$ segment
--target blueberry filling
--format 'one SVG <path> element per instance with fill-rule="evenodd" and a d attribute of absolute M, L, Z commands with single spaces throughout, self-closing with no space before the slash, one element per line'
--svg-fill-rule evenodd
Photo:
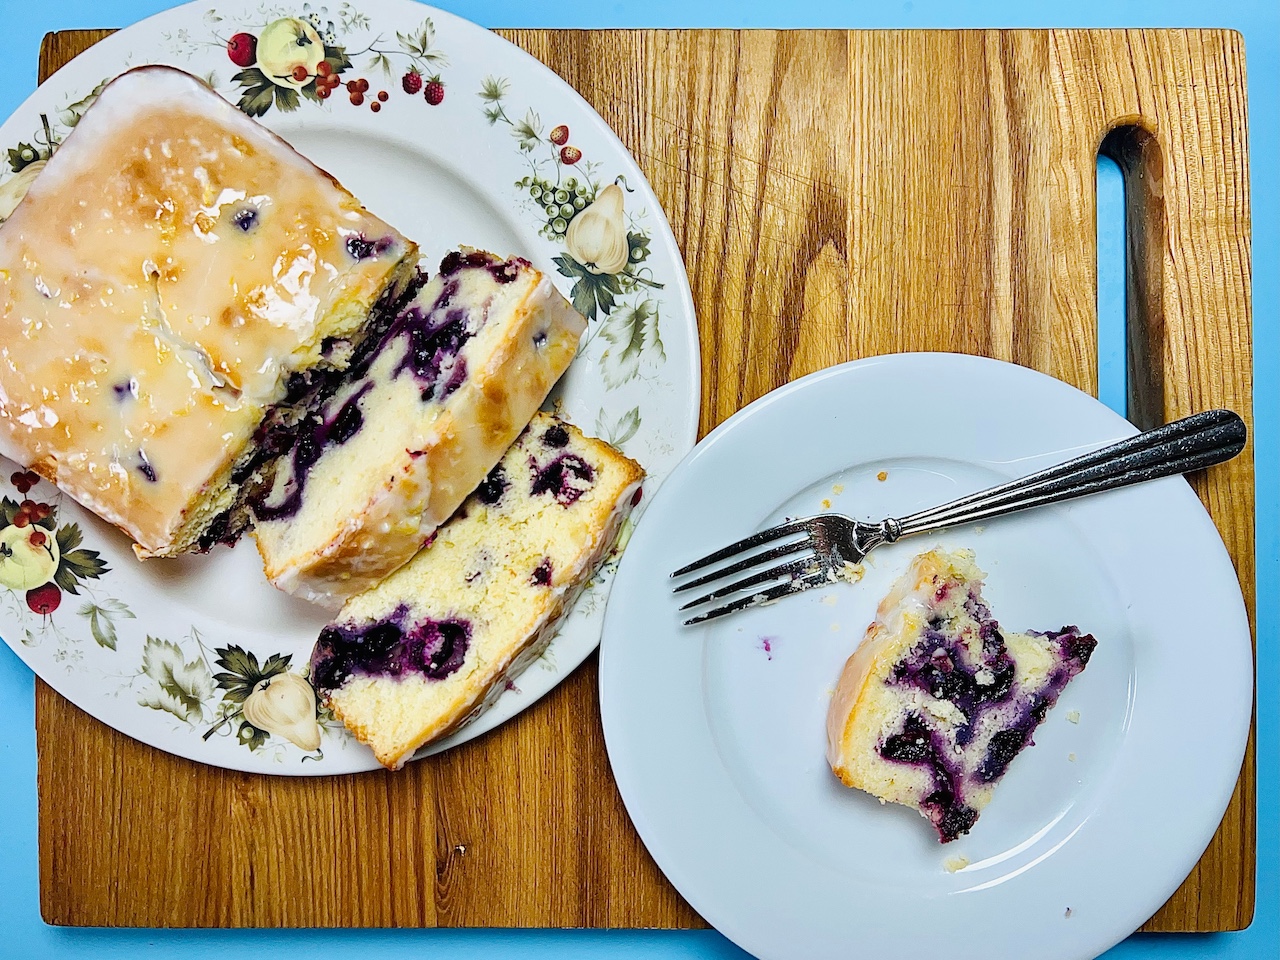
<path fill-rule="evenodd" d="M 555 424 L 546 430 L 543 435 L 542 441 L 545 446 L 556 449 L 566 447 L 570 439 L 567 429 L 563 425 Z"/>
<path fill-rule="evenodd" d="M 317 690 L 334 690 L 355 674 L 398 678 L 410 674 L 419 674 L 431 680 L 443 679 L 458 671 L 465 660 L 471 637 L 471 624 L 467 620 L 456 618 L 409 621 L 408 607 L 400 605 L 387 619 L 362 626 L 330 625 L 323 630 L 312 654 L 310 677 Z"/>
<path fill-rule="evenodd" d="M 394 377 L 408 371 L 420 384 L 422 401 L 427 402 L 437 399 L 444 400 L 466 381 L 465 360 L 459 355 L 464 346 L 478 331 L 484 320 L 483 313 L 465 308 L 448 306 L 457 291 L 458 281 L 454 279 L 446 282 L 433 307 L 425 311 L 416 306 L 398 317 L 388 337 L 403 336 L 407 341 L 405 355 L 394 371 Z"/>
<path fill-rule="evenodd" d="M 281 518 L 293 515 L 300 506 L 306 471 L 318 460 L 324 444 L 316 442 L 326 419 L 322 412 L 342 386 L 363 376 L 384 342 L 398 314 L 427 281 L 418 273 L 403 288 L 387 290 L 373 308 L 362 339 L 353 348 L 346 369 L 324 366 L 291 373 L 286 382 L 285 396 L 272 409 L 254 434 L 254 455 L 235 467 L 231 482 L 242 485 L 241 497 L 216 540 L 207 534 L 201 538 L 201 549 L 209 549 L 214 542 L 233 543 L 248 525 L 251 511 L 261 518 Z M 350 399 L 323 429 L 333 443 L 346 443 L 363 424 L 363 413 Z M 269 508 L 266 504 L 281 470 L 290 471 L 286 500 Z M 336 351 L 337 342 L 325 342 L 326 356 Z"/>
<path fill-rule="evenodd" d="M 535 586 L 550 586 L 552 579 L 552 563 L 550 557 L 544 557 L 533 572 L 530 582 Z"/>
<path fill-rule="evenodd" d="M 931 616 L 912 650 L 891 669 L 889 683 L 915 688 L 936 701 L 944 701 L 963 715 L 932 731 L 922 715 L 908 714 L 901 731 L 885 738 L 878 751 L 888 761 L 931 767 L 932 785 L 920 804 L 944 843 L 970 830 L 979 813 L 961 801 L 963 782 L 990 784 L 1001 778 L 1016 755 L 1033 743 L 1031 737 L 1072 677 L 1083 669 L 1097 643 L 1092 636 L 1081 636 L 1076 627 L 1035 635 L 1048 638 L 1056 647 L 1058 664 L 1034 690 L 1015 689 L 1016 669 L 998 625 L 980 599 L 970 595 L 964 608 L 974 622 L 956 624 L 940 615 Z M 964 748 L 972 744 L 978 730 L 994 731 L 966 762 Z M 981 651 L 973 651 L 964 638 L 976 629 Z M 946 582 L 935 591 L 935 597 L 948 595 Z"/>
<path fill-rule="evenodd" d="M 501 259 L 484 251 L 472 251 L 468 253 L 453 251 L 446 255 L 441 262 L 439 272 L 443 276 L 451 276 L 466 268 L 483 268 L 488 270 L 496 283 L 503 284 L 515 280 L 523 269 L 531 266 L 529 262 L 521 258 Z"/>
<path fill-rule="evenodd" d="M 509 484 L 501 465 L 497 464 L 490 472 L 476 490 L 476 494 L 482 503 L 491 506 L 496 505 L 502 498 Z"/>
<path fill-rule="evenodd" d="M 138 390 L 138 385 L 136 379 L 131 378 L 130 380 L 117 383 L 112 385 L 112 390 L 114 398 L 117 402 L 122 402 L 127 398 L 137 398 Z"/>
<path fill-rule="evenodd" d="M 277 503 L 268 503 L 266 495 L 253 503 L 254 512 L 260 520 L 273 520 L 294 515 L 300 506 L 309 471 L 320 458 L 326 447 L 345 444 L 358 432 L 363 423 L 363 415 L 359 407 L 360 400 L 373 386 L 367 381 L 361 388 L 343 401 L 336 414 L 326 418 L 324 410 L 308 414 L 294 434 L 289 474 L 285 483 L 285 496 Z"/>
<path fill-rule="evenodd" d="M 535 472 L 530 491 L 535 495 L 551 494 L 557 502 L 566 507 L 576 502 L 594 482 L 595 472 L 591 465 L 577 454 L 567 453 L 560 455 L 541 468 L 531 457 L 530 466 Z"/>
<path fill-rule="evenodd" d="M 935 737 L 919 716 L 908 714 L 901 732 L 887 737 L 879 748 L 880 755 L 889 761 L 929 767 L 933 789 L 921 802 L 920 806 L 925 810 L 943 842 L 948 842 L 967 832 L 977 820 L 978 812 L 962 802 L 957 787 L 962 774 L 946 762 L 935 741 Z"/>

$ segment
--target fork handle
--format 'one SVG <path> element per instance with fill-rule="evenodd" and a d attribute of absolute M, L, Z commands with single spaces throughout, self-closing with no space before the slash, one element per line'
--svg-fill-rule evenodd
<path fill-rule="evenodd" d="M 1047 469 L 885 524 L 891 539 L 958 524 L 975 522 L 1033 507 L 1055 503 L 1140 482 L 1186 473 L 1225 462 L 1240 453 L 1247 441 L 1247 427 L 1235 412 L 1220 409 L 1199 413 L 1142 433 Z"/>

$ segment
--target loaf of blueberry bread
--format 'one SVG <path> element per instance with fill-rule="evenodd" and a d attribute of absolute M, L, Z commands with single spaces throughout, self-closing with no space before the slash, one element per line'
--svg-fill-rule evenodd
<path fill-rule="evenodd" d="M 476 250 L 445 256 L 438 275 L 416 289 L 374 348 L 363 352 L 326 403 L 311 409 L 300 427 L 287 427 L 298 440 L 262 472 L 252 502 L 255 536 L 269 580 L 282 589 L 333 607 L 377 583 L 410 559 L 488 473 L 527 424 L 574 356 L 585 322 L 545 276 L 522 259 L 504 259 Z"/>
<path fill-rule="evenodd" d="M 35 471 L 133 538 L 139 556 L 170 556 L 233 539 L 243 526 L 242 485 L 262 435 L 259 428 L 301 374 L 344 367 L 353 349 L 393 307 L 416 260 L 416 246 L 369 212 L 337 182 L 195 78 L 167 66 L 132 69 L 110 83 L 48 160 L 0 228 L 0 453 Z"/>
<path fill-rule="evenodd" d="M 970 831 L 1014 757 L 1032 743 L 1032 735 L 1069 682 L 1086 667 L 1097 641 L 1071 625 L 1050 633 L 1003 633 L 981 596 L 983 575 L 969 552 L 933 550 L 919 555 L 882 601 L 874 624 L 843 670 L 827 716 L 828 760 L 838 778 L 883 800 L 914 808 L 930 821 L 944 844 Z"/>
<path fill-rule="evenodd" d="M 383 582 L 347 602 L 337 619 L 323 630 L 310 659 L 310 679 L 324 701 L 387 768 L 399 769 L 417 748 L 454 730 L 477 713 L 544 648 L 585 583 L 611 550 L 623 521 L 641 496 L 642 468 L 604 442 L 584 436 L 577 428 L 541 412 L 453 518 L 439 529 L 431 544 Z"/>

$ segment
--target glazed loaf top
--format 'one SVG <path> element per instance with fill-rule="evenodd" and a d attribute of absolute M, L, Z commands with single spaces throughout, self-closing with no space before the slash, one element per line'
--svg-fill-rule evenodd
<path fill-rule="evenodd" d="M 373 303 L 413 256 L 415 247 L 326 174 L 195 78 L 173 68 L 144 66 L 111 81 L 49 160 L 0 231 L 0 452 L 48 477 L 85 506 L 127 531 L 143 556 L 181 553 L 234 497 L 228 480 L 268 407 L 282 398 L 289 373 L 325 362 L 326 342 L 358 334 Z"/>

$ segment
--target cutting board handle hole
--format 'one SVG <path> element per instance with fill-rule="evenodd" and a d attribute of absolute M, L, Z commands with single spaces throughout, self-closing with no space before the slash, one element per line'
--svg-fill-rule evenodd
<path fill-rule="evenodd" d="M 1098 156 L 1098 254 L 1099 396 L 1140 428 L 1147 429 L 1164 423 L 1166 406 L 1164 392 L 1165 321 L 1163 309 L 1162 270 L 1167 231 L 1163 194 L 1163 160 L 1158 140 L 1150 131 L 1130 123 L 1113 128 L 1102 141 Z"/>

